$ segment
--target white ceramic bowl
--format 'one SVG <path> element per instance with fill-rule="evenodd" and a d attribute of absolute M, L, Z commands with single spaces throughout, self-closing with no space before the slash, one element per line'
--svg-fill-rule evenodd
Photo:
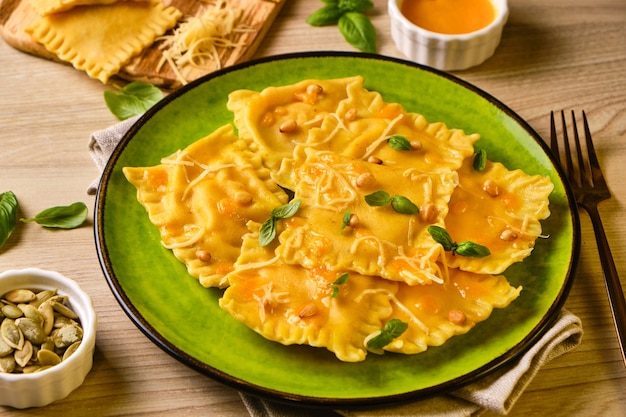
<path fill-rule="evenodd" d="M 34 268 L 19 270 L 11 270 L 0 274 L 0 296 L 14 289 L 22 288 L 39 290 L 50 289 L 57 289 L 59 295 L 69 296 L 69 303 L 71 307 L 79 317 L 83 331 L 83 339 L 78 349 L 66 360 L 43 371 L 29 374 L 0 373 L 0 404 L 17 408 L 24 408 L 44 406 L 65 397 L 82 384 L 92 366 L 95 346 L 97 319 L 90 297 L 80 289 L 76 282 L 58 273 Z"/>
<path fill-rule="evenodd" d="M 495 10 L 495 19 L 486 27 L 477 31 L 465 34 L 452 35 L 433 32 L 419 27 L 408 20 L 400 11 L 403 0 L 388 0 L 388 11 L 391 22 L 391 35 L 397 47 L 406 57 L 412 61 L 446 71 L 463 70 L 480 64 L 493 55 L 500 41 L 503 28 L 508 18 L 508 6 L 506 0 L 491 0 Z"/>

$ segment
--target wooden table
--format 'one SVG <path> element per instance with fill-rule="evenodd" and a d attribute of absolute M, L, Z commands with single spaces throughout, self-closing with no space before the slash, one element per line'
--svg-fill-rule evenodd
<path fill-rule="evenodd" d="M 542 137 L 548 137 L 550 110 L 570 109 L 587 111 L 602 166 L 614 196 L 600 208 L 622 282 L 626 282 L 626 224 L 623 217 L 626 192 L 626 3 L 622 0 L 510 0 L 510 19 L 496 54 L 483 65 L 455 74 L 496 96 L 524 118 Z M 77 230 L 56 232 L 34 227 L 20 227 L 0 253 L 0 271 L 33 266 L 58 271 L 77 280 L 92 297 L 99 316 L 98 337 L 94 366 L 85 383 L 65 399 L 42 409 L 18 410 L 0 407 L 2 416 L 113 416 L 166 415 L 191 417 L 197 415 L 242 416 L 247 415 L 237 392 L 185 367 L 152 344 L 128 319 L 108 288 L 96 257 L 91 217 L 88 225 Z M 72 68 L 21 53 L 0 40 L 0 191 L 12 190 L 18 195 L 23 215 L 32 215 L 47 207 L 81 201 L 93 207 L 93 197 L 86 194 L 86 188 L 98 173 L 86 150 L 90 133 L 117 122 L 104 104 L 102 94 L 106 87 Z M 586 332 L 580 347 L 544 366 L 509 415 L 516 416 L 626 416 L 626 369 L 622 363 L 605 292 L 596 246 L 588 217 L 582 213 L 582 258 L 566 307 L 581 318 Z M 311 28 L 304 19 L 323 3 L 315 1 L 289 0 L 255 56 L 259 57 L 290 52 L 317 50 L 352 50 L 335 27 Z M 377 0 L 371 18 L 378 31 L 379 53 L 402 58 L 391 40 L 385 0 Z"/>

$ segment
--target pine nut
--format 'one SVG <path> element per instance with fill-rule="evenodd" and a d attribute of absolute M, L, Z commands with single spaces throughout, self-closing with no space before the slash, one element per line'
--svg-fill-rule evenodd
<path fill-rule="evenodd" d="M 377 184 L 377 181 L 373 174 L 369 173 L 364 173 L 359 175 L 355 180 L 355 183 L 357 187 L 362 189 L 367 188 L 369 188 Z"/>
<path fill-rule="evenodd" d="M 281 124 L 278 130 L 282 133 L 290 133 L 296 130 L 297 128 L 297 123 L 294 119 L 289 119 Z"/>
<path fill-rule="evenodd" d="M 497 197 L 500 193 L 499 187 L 494 180 L 490 179 L 487 179 L 483 185 L 483 189 L 489 196 L 493 197 Z"/>

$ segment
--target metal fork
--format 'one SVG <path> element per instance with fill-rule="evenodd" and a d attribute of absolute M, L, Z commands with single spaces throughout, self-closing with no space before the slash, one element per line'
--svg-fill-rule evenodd
<path fill-rule="evenodd" d="M 578 206 L 584 208 L 589 214 L 594 230 L 605 281 L 607 291 L 624 364 L 626 365 L 626 305 L 619 278 L 611 252 L 597 208 L 599 202 L 609 199 L 611 195 L 600 168 L 592 141 L 591 135 L 585 112 L 582 112 L 585 135 L 585 146 L 581 146 L 574 111 L 571 112 L 575 149 L 575 156 L 570 147 L 565 115 L 561 110 L 562 130 L 564 152 L 560 153 L 555 124 L 554 112 L 551 112 L 551 149 L 559 161 L 568 178 L 576 199 Z"/>

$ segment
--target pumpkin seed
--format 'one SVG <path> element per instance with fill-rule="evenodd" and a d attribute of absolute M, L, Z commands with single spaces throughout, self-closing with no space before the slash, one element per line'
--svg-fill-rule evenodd
<path fill-rule="evenodd" d="M 2 306 L 2 312 L 4 316 L 9 318 L 14 319 L 21 317 L 23 315 L 23 311 L 15 305 L 13 304 L 7 304 Z"/>
<path fill-rule="evenodd" d="M 51 366 L 59 364 L 61 362 L 61 358 L 54 352 L 46 349 L 38 350 L 37 357 L 37 362 L 42 366 Z"/>
<path fill-rule="evenodd" d="M 33 355 L 33 347 L 30 341 L 26 340 L 23 347 L 21 350 L 16 350 L 14 354 L 14 358 L 16 362 L 20 367 L 24 367 L 28 364 L 31 359 Z"/>
<path fill-rule="evenodd" d="M 15 322 L 16 326 L 20 329 L 24 336 L 24 338 L 34 344 L 40 345 L 46 338 L 43 328 L 40 324 L 33 320 L 29 318 L 25 317 L 20 317 Z"/>
<path fill-rule="evenodd" d="M 75 324 L 71 324 L 63 327 L 54 331 L 52 335 L 54 342 L 56 348 L 67 348 L 72 344 L 81 340 L 82 340 L 83 333 L 82 328 Z"/>
<path fill-rule="evenodd" d="M 36 294 L 36 296 L 35 300 L 31 301 L 29 304 L 37 308 L 44 302 L 51 298 L 57 294 L 57 290 L 42 290 Z"/>
<path fill-rule="evenodd" d="M 22 348 L 24 341 L 24 337 L 20 329 L 16 325 L 14 319 L 4 319 L 0 327 L 0 334 L 5 343 L 11 347 L 18 350 Z"/>
<path fill-rule="evenodd" d="M 23 313 L 24 317 L 31 319 L 36 322 L 40 324 L 44 323 L 43 322 L 43 317 L 36 307 L 31 304 L 19 304 L 18 307 Z"/>
<path fill-rule="evenodd" d="M 60 314 L 56 313 L 54 315 L 54 328 L 61 328 L 69 325 L 77 323 L 74 320 Z"/>
<path fill-rule="evenodd" d="M 56 350 L 55 349 L 55 347 L 54 342 L 52 338 L 49 337 L 41 344 L 40 349 L 44 349 L 52 351 Z"/>
<path fill-rule="evenodd" d="M 54 311 L 51 302 L 48 300 L 43 303 L 38 307 L 38 311 L 39 311 L 43 318 L 43 328 L 46 335 L 50 334 L 53 328 L 55 319 L 54 318 Z"/>
<path fill-rule="evenodd" d="M 12 373 L 15 369 L 16 367 L 16 363 L 14 357 L 11 355 L 4 357 L 0 358 L 0 372 L 8 373 Z"/>
<path fill-rule="evenodd" d="M 22 373 L 26 374 L 33 373 L 37 371 L 41 368 L 39 365 L 26 365 L 28 366 L 24 366 L 22 370 Z"/>
<path fill-rule="evenodd" d="M 73 319 L 78 319 L 78 315 L 71 309 L 64 304 L 57 301 L 52 304 L 54 311 L 55 311 L 68 318 Z"/>
<path fill-rule="evenodd" d="M 81 341 L 77 341 L 69 346 L 65 351 L 63 354 L 62 360 L 64 361 L 66 360 L 77 350 L 81 343 Z"/>
<path fill-rule="evenodd" d="M 10 346 L 0 337 L 0 357 L 3 357 L 8 355 L 13 352 L 13 348 Z"/>
<path fill-rule="evenodd" d="M 27 303 L 34 300 L 36 298 L 36 294 L 32 291 L 25 289 L 17 289 L 9 292 L 5 294 L 3 298 L 7 301 L 16 304 L 23 303 Z"/>
<path fill-rule="evenodd" d="M 69 305 L 68 297 L 60 295 L 54 290 L 33 291 L 28 289 L 18 289 L 6 293 L 0 300 L 0 372 L 19 373 L 29 373 L 40 372 L 53 366 L 70 357 L 79 348 L 83 335 L 83 330 L 78 316 Z"/>

